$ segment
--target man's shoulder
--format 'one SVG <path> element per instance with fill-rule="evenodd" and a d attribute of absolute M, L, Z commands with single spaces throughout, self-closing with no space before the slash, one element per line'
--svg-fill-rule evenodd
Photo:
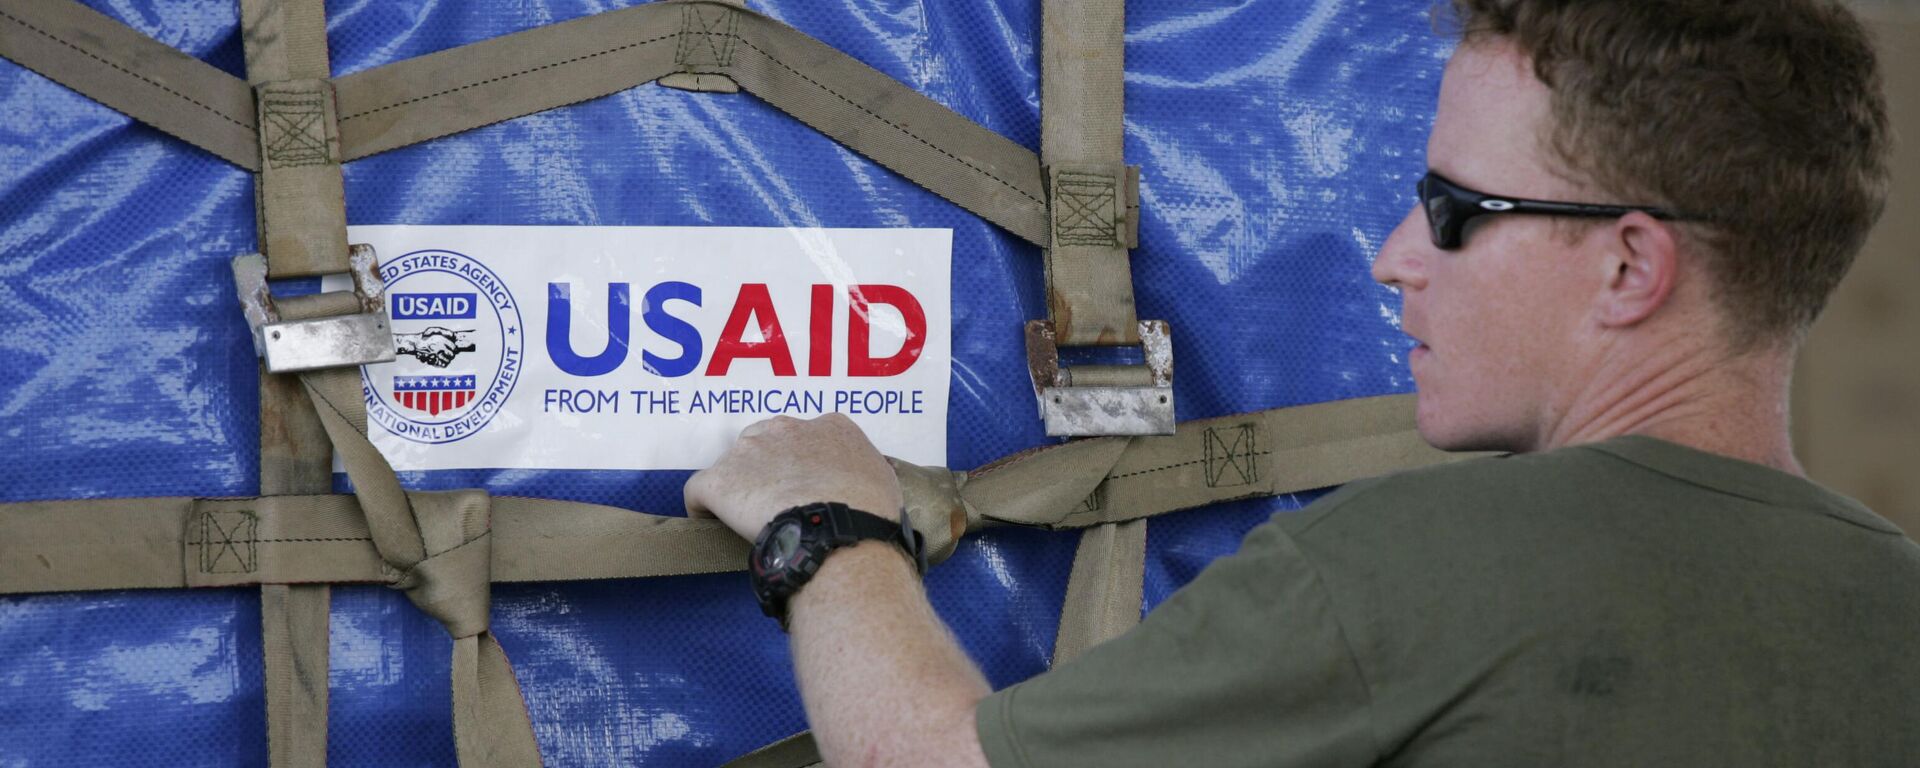
<path fill-rule="evenodd" d="M 1299 511 L 1275 515 L 1270 526 L 1326 567 L 1357 569 L 1372 574 L 1398 565 L 1417 572 L 1423 564 L 1498 563 L 1521 570 L 1583 563 L 1601 571 L 1653 555 L 1708 559 L 1731 557 L 1725 543 L 1738 541 L 1749 551 L 1787 552 L 1815 548 L 1838 557 L 1877 556 L 1910 573 L 1920 568 L 1920 548 L 1864 506 L 1806 480 L 1752 464 L 1643 438 L 1620 439 L 1535 453 L 1473 459 L 1350 483 Z"/>
<path fill-rule="evenodd" d="M 1598 450 L 1578 447 L 1539 453 L 1481 457 L 1366 479 L 1342 486 L 1300 512 L 1275 516 L 1274 522 L 1292 535 L 1306 535 L 1325 525 L 1341 526 L 1359 523 L 1396 528 L 1438 521 L 1454 526 L 1504 515 L 1590 507 L 1602 490 L 1619 491 L 1625 486 L 1660 483 L 1662 479 Z"/>

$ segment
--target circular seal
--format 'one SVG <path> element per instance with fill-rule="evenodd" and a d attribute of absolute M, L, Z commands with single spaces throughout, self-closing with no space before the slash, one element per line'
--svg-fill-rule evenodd
<path fill-rule="evenodd" d="M 431 444 L 455 442 L 481 431 L 504 406 L 522 370 L 524 330 L 518 304 L 498 275 L 471 256 L 447 250 L 420 250 L 406 254 L 381 265 L 396 345 L 396 359 L 392 364 L 365 366 L 362 371 L 369 421 L 400 437 L 416 442 Z"/>

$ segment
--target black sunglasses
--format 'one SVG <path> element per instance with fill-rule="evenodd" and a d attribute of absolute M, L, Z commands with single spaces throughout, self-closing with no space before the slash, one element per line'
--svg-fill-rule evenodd
<path fill-rule="evenodd" d="M 1662 220 L 1688 220 L 1688 217 L 1655 207 L 1641 206 L 1620 206 L 1533 200 L 1486 194 L 1459 185 L 1430 170 L 1418 181 L 1418 193 L 1429 224 L 1433 244 L 1444 251 L 1461 248 L 1466 223 L 1477 216 L 1500 214 L 1535 214 L 1603 218 L 1616 218 L 1632 212 L 1643 212 Z"/>

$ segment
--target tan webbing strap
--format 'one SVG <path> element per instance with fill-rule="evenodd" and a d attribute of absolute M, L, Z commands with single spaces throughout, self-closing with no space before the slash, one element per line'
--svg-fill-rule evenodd
<path fill-rule="evenodd" d="M 326 583 L 293 585 L 271 584 L 261 586 L 261 599 L 269 755 L 271 766 L 324 766 L 326 758 L 330 587 Z M 308 399 L 295 378 L 269 375 L 263 368 L 259 372 L 261 429 L 260 489 L 263 494 L 324 494 L 331 489 L 331 448 Z"/>
<path fill-rule="evenodd" d="M 1047 177 L 1051 216 L 1047 263 L 1049 311 L 1061 346 L 1139 343 L 1127 246 L 1128 172 L 1123 160 L 1123 66 L 1124 0 L 1047 0 L 1043 3 L 1041 59 L 1042 161 Z"/>
<path fill-rule="evenodd" d="M 1038 159 L 1031 151 L 975 123 L 880 72 L 811 37 L 752 12 L 736 10 L 738 42 L 724 71 L 752 94 L 850 148 L 948 200 L 1029 241 L 1045 244 L 1048 228 Z"/>
<path fill-rule="evenodd" d="M 817 746 L 809 730 L 780 740 L 723 764 L 722 768 L 812 768 L 823 765 Z"/>
<path fill-rule="evenodd" d="M 240 0 L 241 29 L 249 82 L 254 85 L 263 159 L 256 180 L 256 221 L 270 276 L 286 277 L 345 271 L 347 252 L 343 192 L 328 66 L 324 11 L 320 0 Z M 327 754 L 330 587 L 325 584 L 266 584 L 261 587 L 265 695 L 270 765 L 280 768 L 324 768 Z M 324 493 L 331 487 L 331 447 L 306 394 L 290 379 L 266 374 L 261 372 L 261 492 L 266 495 Z M 287 320 L 332 313 L 317 301 L 284 303 Z"/>
<path fill-rule="evenodd" d="M 651 3 L 537 28 L 362 71 L 336 79 L 343 153 L 347 160 L 618 92 L 656 79 L 676 70 L 675 51 L 681 25 L 679 8 L 665 3 Z"/>
<path fill-rule="evenodd" d="M 324 584 L 262 585 L 261 592 L 264 668 L 263 686 L 266 698 L 270 766 L 322 766 L 326 764 L 328 685 L 328 660 L 330 587 Z"/>
<path fill-rule="evenodd" d="M 676 49 L 675 62 L 684 69 L 667 75 L 657 80 L 660 86 L 697 92 L 736 93 L 741 87 L 726 75 L 700 72 L 704 67 L 726 66 L 734 41 L 733 25 L 738 17 L 723 9 L 687 4 L 681 8 L 682 27 Z M 722 3 L 744 9 L 746 4 L 740 0 L 717 0 Z"/>
<path fill-rule="evenodd" d="M 380 554 L 357 498 L 342 493 L 219 499 L 167 498 L 62 500 L 0 504 L 0 594 L 285 584 L 392 583 L 399 576 Z M 651 577 L 739 571 L 746 566 L 748 545 L 717 520 L 649 515 L 612 507 L 556 500 L 492 497 L 491 582 L 560 581 Z M 410 493 L 417 508 L 422 493 Z"/>
<path fill-rule="evenodd" d="M 890 169 L 1027 240 L 1047 244 L 1048 222 L 1038 157 L 1031 151 L 973 122 L 878 71 L 784 24 L 724 2 L 657 2 L 534 29 L 348 75 L 337 80 L 343 152 L 347 160 L 612 93 L 672 74 L 724 76 L 763 100 Z"/>
<path fill-rule="evenodd" d="M 0 505 L 0 594 L 131 589 L 167 589 L 187 586 L 181 555 L 184 538 L 181 524 L 196 501 L 191 498 L 132 498 L 19 502 Z"/>
<path fill-rule="evenodd" d="M 249 170 L 261 171 L 264 152 L 276 175 L 283 171 L 320 180 L 289 183 L 325 187 L 326 181 L 310 170 L 606 95 L 672 75 L 710 91 L 729 80 L 845 145 L 1028 241 L 1047 247 L 1053 240 L 1039 158 L 1034 153 L 793 28 L 720 0 L 675 0 L 645 4 L 508 35 L 320 82 L 324 73 L 269 87 L 255 97 L 246 84 L 68 0 L 52 0 L 0 10 L 0 54 Z M 289 224 L 263 223 L 268 252 Z M 1123 210 L 1138 205 L 1131 188 L 1121 184 Z M 290 275 L 311 267 L 273 266 L 274 277 Z M 256 108 L 275 116 L 271 124 L 255 126 Z M 319 243 L 320 234 L 289 234 L 292 241 Z M 337 132 L 327 131 L 328 117 L 337 117 Z"/>
<path fill-rule="evenodd" d="M 244 82 L 71 0 L 33 0 L 29 2 L 9 2 L 0 7 L 0 55 L 122 113 L 249 170 L 258 169 L 259 159 L 252 91 Z"/>
<path fill-rule="evenodd" d="M 334 92 L 330 76 L 323 0 L 240 0 L 241 26 L 249 82 L 255 89 L 262 159 L 256 185 L 260 244 L 268 260 L 269 278 L 286 278 L 345 272 L 348 268 L 340 142 Z"/>
<path fill-rule="evenodd" d="M 564 501 L 510 497 L 494 498 L 495 538 L 493 572 L 495 580 L 504 582 L 592 580 L 610 578 L 633 578 L 731 572 L 745 569 L 750 546 L 717 519 L 650 515 L 612 507 Z"/>
<path fill-rule="evenodd" d="M 1062 614 L 1051 661 L 1052 666 L 1063 664 L 1095 645 L 1118 636 L 1139 623 L 1143 607 L 1143 586 L 1146 552 L 1147 520 L 1142 519 L 1102 525 L 1083 530 L 1075 556 L 1062 606 Z"/>
<path fill-rule="evenodd" d="M 254 88 L 262 158 L 255 184 L 258 238 L 270 277 L 296 277 L 348 270 L 342 174 L 328 59 L 324 8 L 321 0 L 241 0 L 238 4 L 248 80 Z M 265 585 L 261 587 L 265 695 L 270 765 L 279 768 L 325 768 L 327 748 L 330 587 L 325 584 Z M 267 495 L 325 493 L 332 487 L 331 447 L 308 398 L 292 379 L 267 374 L 261 369 L 261 493 Z M 334 313 L 327 304 L 311 299 L 282 303 L 286 320 Z"/>
<path fill-rule="evenodd" d="M 407 495 L 389 464 L 366 438 L 366 418 L 359 370 L 335 368 L 302 373 L 301 380 L 351 480 L 373 546 L 385 567 L 398 576 L 388 586 L 403 590 L 417 606 L 440 621 L 454 639 L 452 668 L 453 722 L 458 759 L 467 768 L 540 765 L 541 758 L 523 698 L 503 648 L 488 630 L 491 574 L 491 520 L 487 494 L 477 490 Z"/>
<path fill-rule="evenodd" d="M 1050 237 L 1045 258 L 1049 313 L 1058 345 L 1140 344 L 1128 252 L 1133 230 L 1127 221 L 1136 177 L 1124 164 L 1124 0 L 1047 0 L 1043 3 L 1041 60 L 1042 152 L 1050 203 Z M 1146 534 L 1144 520 L 1105 525 L 1084 532 L 1076 552 L 1052 661 L 1057 665 L 1136 624 L 1140 615 Z M 1099 368 L 1069 371 L 1074 386 L 1141 385 L 1127 380 L 1147 375 L 1145 366 L 1132 370 Z"/>
<path fill-rule="evenodd" d="M 960 490 L 971 520 L 1053 528 L 1076 528 L 1135 519 L 1235 499 L 1277 495 L 1339 485 L 1357 479 L 1470 458 L 1482 454 L 1451 454 L 1434 449 L 1419 437 L 1414 419 L 1414 395 L 1391 395 L 1282 408 L 1182 423 L 1174 436 L 1087 439 L 1019 454 L 970 473 Z"/>
<path fill-rule="evenodd" d="M 1125 521 L 1232 499 L 1290 493 L 1335 485 L 1359 478 L 1468 458 L 1435 450 L 1420 441 L 1412 424 L 1412 396 L 1389 396 L 1294 407 L 1190 422 L 1174 436 L 1086 440 L 1022 453 L 967 474 L 895 463 L 911 513 L 935 554 L 950 553 L 960 534 L 1001 523 L 1067 529 Z M 237 499 L 158 498 L 25 502 L 0 505 L 0 594 L 313 582 L 376 583 L 393 580 L 355 496 L 325 494 Z M 629 578 L 736 571 L 745 566 L 747 546 L 716 520 L 652 515 L 579 502 L 502 497 L 493 499 L 492 581 L 508 582 Z"/>
<path fill-rule="evenodd" d="M 1086 440 L 1022 453 L 967 474 L 895 463 L 911 515 L 935 554 L 950 553 L 960 533 L 1003 524 L 1069 529 L 1133 520 L 1221 501 L 1312 490 L 1380 474 L 1474 457 L 1440 452 L 1421 442 L 1413 425 L 1411 396 L 1401 395 L 1317 404 L 1189 422 L 1173 436 Z M 0 504 L 0 594 L 94 590 L 232 586 L 268 583 L 381 583 L 395 581 L 394 567 L 382 556 L 360 500 L 346 494 L 233 499 L 106 499 Z M 745 567 L 748 546 L 717 520 L 652 515 L 579 502 L 501 497 L 492 499 L 491 581 L 502 582 L 609 579 L 739 571 Z"/>

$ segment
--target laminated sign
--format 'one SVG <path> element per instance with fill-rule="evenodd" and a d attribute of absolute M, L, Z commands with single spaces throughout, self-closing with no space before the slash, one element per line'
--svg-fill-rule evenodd
<path fill-rule="evenodd" d="M 370 438 L 399 470 L 486 468 L 563 469 L 697 469 L 711 464 L 744 426 L 772 416 L 814 417 L 838 411 L 859 423 L 883 453 L 919 464 L 945 465 L 950 346 L 950 229 L 832 229 L 705 227 L 395 226 L 351 227 L 351 242 L 372 244 L 379 254 L 397 351 L 395 362 L 366 366 L 362 372 Z M 346 277 L 331 277 L 323 288 L 349 288 Z"/>

